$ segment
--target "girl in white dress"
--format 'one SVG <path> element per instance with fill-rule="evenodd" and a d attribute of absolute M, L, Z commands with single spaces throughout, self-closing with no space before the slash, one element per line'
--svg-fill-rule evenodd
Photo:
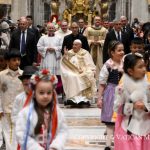
<path fill-rule="evenodd" d="M 18 149 L 25 150 L 63 150 L 66 139 L 67 132 L 66 131 L 67 127 L 65 123 L 64 117 L 62 112 L 56 103 L 56 94 L 53 87 L 53 83 L 54 85 L 57 83 L 57 79 L 55 75 L 50 75 L 49 71 L 45 69 L 45 70 L 40 71 L 35 74 L 31 77 L 31 83 L 33 90 L 33 96 L 31 104 L 23 109 L 19 114 L 18 117 L 16 124 L 16 134 L 17 140 L 19 144 Z"/>

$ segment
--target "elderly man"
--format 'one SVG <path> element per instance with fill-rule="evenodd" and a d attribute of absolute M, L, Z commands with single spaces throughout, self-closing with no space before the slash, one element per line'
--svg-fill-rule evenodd
<path fill-rule="evenodd" d="M 62 54 L 64 54 L 64 50 L 65 46 L 68 50 L 72 49 L 73 43 L 74 40 L 79 39 L 81 40 L 82 44 L 82 48 L 83 48 L 88 51 L 90 51 L 90 46 L 89 48 L 88 42 L 86 37 L 80 34 L 79 35 L 78 29 L 79 31 L 79 27 L 77 23 L 75 22 L 74 21 L 71 25 L 71 27 L 72 33 L 64 37 L 64 39 L 62 47 Z"/>
<path fill-rule="evenodd" d="M 116 20 L 112 23 L 114 23 L 114 25 L 113 29 L 109 32 L 107 33 L 104 44 L 103 49 L 103 63 L 105 63 L 109 58 L 108 52 L 108 48 L 111 41 L 112 42 L 114 40 L 116 40 L 122 42 L 124 46 L 125 52 L 125 54 L 128 54 L 130 52 L 129 43 L 129 39 L 127 33 L 123 32 L 121 29 L 122 29 L 122 25 L 120 21 L 118 20 Z"/>
<path fill-rule="evenodd" d="M 50 22 L 47 26 L 48 34 L 41 37 L 38 42 L 37 45 L 38 52 L 41 56 L 42 57 L 41 62 L 41 63 L 40 67 L 43 68 L 49 69 L 49 70 L 52 74 L 59 75 L 60 73 L 59 64 L 61 56 L 61 39 L 60 37 L 55 35 L 55 28 L 53 24 L 51 23 Z"/>
<path fill-rule="evenodd" d="M 120 21 L 122 25 L 122 31 L 126 33 L 127 34 L 130 41 L 131 42 L 134 38 L 134 34 L 133 30 L 130 26 L 130 24 L 129 24 L 126 16 L 121 16 L 120 19 Z"/>
<path fill-rule="evenodd" d="M 61 74 L 64 90 L 67 99 L 66 104 L 90 104 L 90 100 L 95 96 L 96 90 L 96 81 L 94 77 L 95 72 L 96 68 L 94 64 L 91 56 L 88 51 L 81 48 L 82 46 L 82 44 L 80 40 L 78 39 L 73 42 L 73 49 L 72 49 L 68 51 L 65 48 L 64 53 L 64 55 L 61 62 L 60 67 L 61 65 Z"/>
<path fill-rule="evenodd" d="M 61 22 L 60 29 L 55 32 L 55 34 L 61 37 L 61 46 L 63 43 L 64 37 L 72 33 L 72 31 L 68 29 L 68 22 L 64 20 L 64 21 Z"/>
<path fill-rule="evenodd" d="M 21 56 L 21 61 L 20 68 L 23 69 L 24 69 L 25 66 L 35 65 L 37 62 L 37 54 L 36 39 L 35 35 L 28 29 L 28 22 L 26 18 L 25 17 L 21 17 L 19 21 L 19 28 L 15 30 L 12 34 L 9 46 L 10 50 L 17 49 L 18 49 L 19 52 L 20 50 Z"/>
<path fill-rule="evenodd" d="M 41 70 L 43 68 L 49 69 L 49 71 L 53 74 L 57 75 L 58 78 L 58 82 L 56 90 L 58 94 L 61 94 L 62 92 L 62 84 L 60 76 L 60 67 L 61 51 L 61 38 L 55 34 L 55 28 L 54 24 L 50 23 L 47 25 L 48 33 L 47 35 L 43 35 L 39 40 L 37 45 L 38 51 L 41 57 L 41 62 L 40 66 Z"/>

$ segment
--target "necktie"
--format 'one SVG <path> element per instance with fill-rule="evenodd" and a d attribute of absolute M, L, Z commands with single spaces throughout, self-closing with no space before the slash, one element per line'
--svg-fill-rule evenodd
<path fill-rule="evenodd" d="M 121 41 L 120 33 L 118 32 L 117 31 L 118 37 L 118 41 Z"/>
<path fill-rule="evenodd" d="M 123 32 L 126 32 L 126 28 L 124 26 L 123 28 Z"/>
<path fill-rule="evenodd" d="M 24 56 L 25 54 L 26 45 L 25 40 L 25 32 L 23 30 L 22 34 L 21 47 L 21 55 Z"/>
<path fill-rule="evenodd" d="M 79 32 L 81 35 L 82 33 L 82 29 L 80 27 Z"/>

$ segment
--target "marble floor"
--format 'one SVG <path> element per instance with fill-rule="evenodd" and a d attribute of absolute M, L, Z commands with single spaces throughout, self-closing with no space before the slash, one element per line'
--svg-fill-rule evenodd
<path fill-rule="evenodd" d="M 100 109 L 97 108 L 96 104 L 93 103 L 89 108 L 75 108 L 67 107 L 62 104 L 59 104 L 64 113 L 68 127 L 68 136 L 67 141 L 65 146 L 65 150 L 104 150 L 105 144 L 105 138 L 104 134 L 105 130 L 105 125 L 100 122 L 100 113 L 101 115 Z M 0 138 L 0 145 L 2 144 L 2 140 Z M 1 150 L 5 150 L 5 147 L 1 148 L 0 149 Z"/>
<path fill-rule="evenodd" d="M 75 108 L 65 107 L 64 105 L 60 105 L 65 115 L 67 124 L 68 125 L 69 133 L 66 145 L 65 150 L 104 150 L 105 144 L 105 138 L 104 134 L 105 130 L 105 125 L 100 122 L 100 108 L 99 110 L 96 106 L 96 104 L 92 104 L 91 107 L 87 108 Z"/>

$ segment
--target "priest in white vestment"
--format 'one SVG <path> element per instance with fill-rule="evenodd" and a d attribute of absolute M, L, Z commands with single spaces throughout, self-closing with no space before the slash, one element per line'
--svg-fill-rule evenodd
<path fill-rule="evenodd" d="M 41 60 L 40 69 L 44 69 L 42 68 L 48 69 L 51 73 L 56 75 L 60 75 L 60 67 L 61 51 L 61 38 L 59 36 L 55 35 L 55 26 L 51 23 L 50 22 L 47 26 L 48 32 L 48 34 L 41 37 L 38 42 L 37 45 L 38 52 L 41 56 L 42 57 Z"/>
<path fill-rule="evenodd" d="M 96 78 L 95 80 L 96 67 L 89 52 L 88 51 L 81 48 L 82 44 L 80 40 L 78 39 L 73 42 L 73 49 L 69 50 L 64 50 L 65 54 L 62 59 L 60 65 L 61 70 L 61 74 L 63 85 L 64 91 L 66 95 L 67 101 L 65 102 L 68 102 L 72 104 L 83 104 L 85 103 L 89 105 L 92 99 L 95 95 L 96 91 Z"/>
<path fill-rule="evenodd" d="M 58 35 L 61 39 L 61 46 L 63 43 L 64 37 L 72 33 L 72 31 L 68 29 L 68 22 L 66 21 L 62 21 L 60 25 L 60 29 L 55 32 L 55 35 Z"/>

